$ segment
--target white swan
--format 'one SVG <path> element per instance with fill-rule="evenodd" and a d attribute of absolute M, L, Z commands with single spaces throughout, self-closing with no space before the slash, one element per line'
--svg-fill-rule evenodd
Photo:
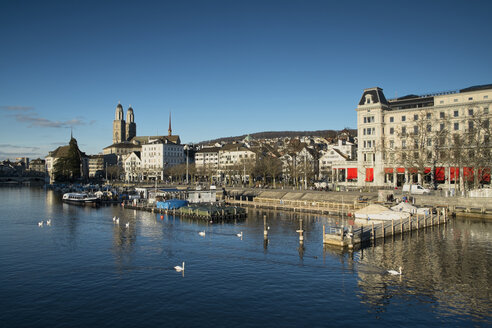
<path fill-rule="evenodd" d="M 45 222 L 41 221 L 39 223 L 38 221 L 38 226 L 41 227 L 42 227 L 44 223 Z"/>
<path fill-rule="evenodd" d="M 119 218 L 117 218 L 115 222 L 117 224 L 119 224 Z"/>
<path fill-rule="evenodd" d="M 200 231 L 198 234 L 201 236 L 205 236 L 206 235 L 205 231 Z"/>
<path fill-rule="evenodd" d="M 117 221 L 116 220 L 116 216 L 113 217 L 113 222 Z"/>
<path fill-rule="evenodd" d="M 401 275 L 402 273 L 402 268 L 400 265 L 399 270 L 399 271 L 392 270 L 388 270 L 387 272 L 392 275 Z"/>
<path fill-rule="evenodd" d="M 50 219 L 46 221 L 46 224 L 49 226 L 51 226 L 51 219 Z"/>
<path fill-rule="evenodd" d="M 185 262 L 182 262 L 182 266 L 175 266 L 174 269 L 178 272 L 184 271 L 185 266 Z"/>
<path fill-rule="evenodd" d="M 129 225 L 131 224 L 127 223 L 126 223 L 125 227 L 128 228 L 129 228 Z"/>
<path fill-rule="evenodd" d="M 237 236 L 238 237 L 242 238 L 243 236 L 243 232 L 241 231 L 240 233 L 236 234 Z"/>

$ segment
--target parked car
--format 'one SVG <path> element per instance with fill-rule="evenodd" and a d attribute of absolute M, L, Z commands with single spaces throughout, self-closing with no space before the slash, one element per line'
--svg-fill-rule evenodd
<path fill-rule="evenodd" d="M 403 192 L 409 192 L 412 194 L 426 194 L 430 193 L 430 190 L 418 184 L 414 184 L 410 185 L 409 184 L 405 184 L 403 187 Z"/>

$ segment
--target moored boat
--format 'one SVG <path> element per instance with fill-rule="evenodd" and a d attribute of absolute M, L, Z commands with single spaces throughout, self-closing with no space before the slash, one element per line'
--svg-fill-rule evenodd
<path fill-rule="evenodd" d="M 84 193 L 64 193 L 63 196 L 62 201 L 67 203 L 85 205 L 90 205 L 99 204 L 101 203 L 101 199 L 95 196 L 89 196 L 88 194 Z"/>

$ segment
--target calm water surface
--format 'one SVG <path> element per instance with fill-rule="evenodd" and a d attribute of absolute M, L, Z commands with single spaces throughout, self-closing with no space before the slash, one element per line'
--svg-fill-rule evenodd
<path fill-rule="evenodd" d="M 198 327 L 227 326 L 249 327 L 408 326 L 492 326 L 492 222 L 458 219 L 443 227 L 430 229 L 350 253 L 322 246 L 322 224 L 332 225 L 341 220 L 322 216 L 302 216 L 305 233 L 305 244 L 300 247 L 298 238 L 299 218 L 290 213 L 251 211 L 247 219 L 236 223 L 210 225 L 202 222 L 122 209 L 118 206 L 93 208 L 61 204 L 59 195 L 43 189 L 27 188 L 0 188 L 0 322 L 3 327 L 131 327 L 139 326 Z M 385 274 L 386 269 L 396 269 L 403 265 L 403 276 L 396 277 Z M 263 239 L 263 214 L 270 227 L 268 243 Z M 185 274 L 176 272 L 173 267 L 185 261 Z M 51 226 L 38 227 L 38 221 L 52 220 Z M 114 225 L 112 216 L 120 216 L 120 225 Z M 206 231 L 205 237 L 199 236 L 198 231 Z M 236 236 L 241 230 L 243 234 L 242 240 Z"/>

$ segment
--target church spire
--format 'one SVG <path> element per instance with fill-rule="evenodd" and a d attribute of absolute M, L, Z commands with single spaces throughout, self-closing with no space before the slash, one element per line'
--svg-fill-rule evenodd
<path fill-rule="evenodd" d="M 171 120 L 171 113 L 170 111 L 169 118 L 169 123 L 168 136 L 172 136 Z"/>

